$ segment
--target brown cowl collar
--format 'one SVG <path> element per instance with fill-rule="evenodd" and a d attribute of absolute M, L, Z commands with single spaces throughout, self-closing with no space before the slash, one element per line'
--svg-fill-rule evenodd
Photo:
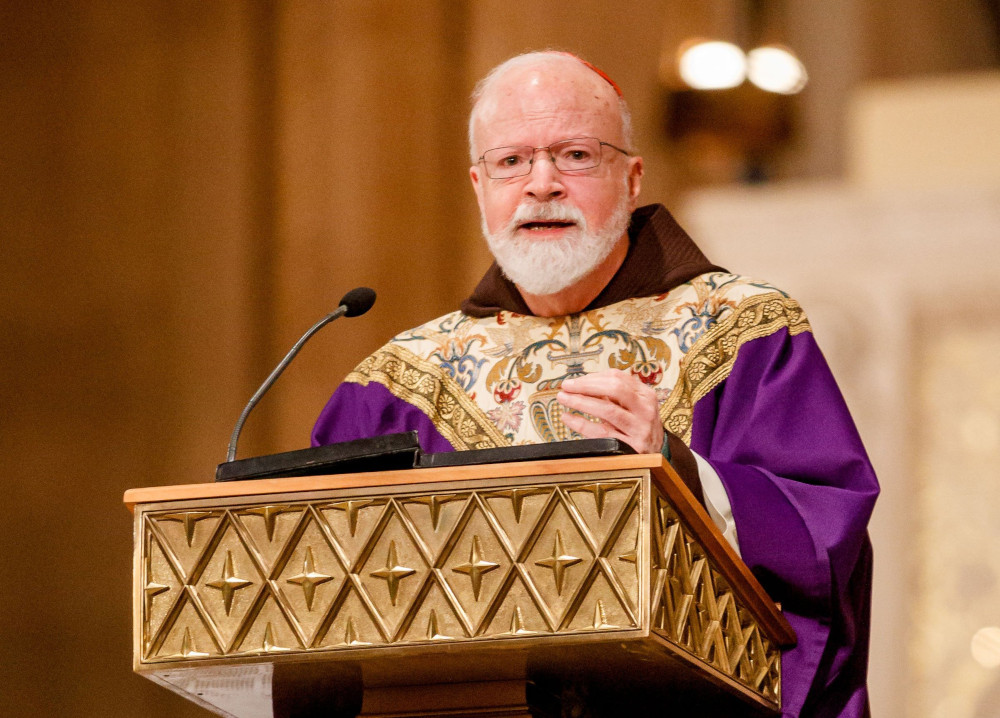
<path fill-rule="evenodd" d="M 624 262 L 608 284 L 586 309 L 590 310 L 606 306 L 631 298 L 662 294 L 706 272 L 724 270 L 710 262 L 664 206 L 656 204 L 642 207 L 633 212 L 629 230 L 629 249 Z M 461 308 L 464 313 L 476 317 L 492 316 L 502 309 L 527 316 L 531 313 L 516 287 L 502 272 L 494 262 L 469 298 L 462 301 Z"/>

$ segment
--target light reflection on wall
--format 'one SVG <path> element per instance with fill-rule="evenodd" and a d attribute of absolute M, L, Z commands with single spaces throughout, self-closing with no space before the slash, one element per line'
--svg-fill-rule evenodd
<path fill-rule="evenodd" d="M 918 558 L 918 578 L 910 653 L 915 678 L 909 716 L 938 718 L 995 718 L 1000 700 L 1000 629 L 993 627 L 1000 616 L 1000 543 L 995 539 L 1000 517 L 1000 380 L 994 368 L 1000 349 L 1000 321 L 951 307 L 956 311 L 925 328 L 918 382 L 919 421 L 917 446 L 918 516 L 914 516 L 914 553 Z"/>

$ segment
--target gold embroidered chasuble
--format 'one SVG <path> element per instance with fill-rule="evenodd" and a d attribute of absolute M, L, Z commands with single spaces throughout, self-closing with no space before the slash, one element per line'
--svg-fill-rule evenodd
<path fill-rule="evenodd" d="M 558 441 L 582 437 L 568 430 L 561 420 L 562 407 L 554 398 L 565 378 L 612 368 L 631 372 L 656 390 L 663 426 L 689 444 L 693 406 L 728 376 L 742 344 L 785 328 L 793 335 L 810 330 L 807 318 L 797 303 L 774 286 L 732 274 L 712 271 L 660 295 L 629 299 L 578 314 L 551 318 L 528 316 L 505 311 L 480 319 L 456 311 L 402 333 L 360 363 L 344 381 L 364 385 L 377 381 L 397 398 L 421 410 L 456 450 Z"/>

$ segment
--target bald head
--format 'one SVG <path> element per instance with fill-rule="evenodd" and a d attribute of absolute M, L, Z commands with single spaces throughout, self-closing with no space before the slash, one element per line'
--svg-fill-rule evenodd
<path fill-rule="evenodd" d="M 478 83 L 472 95 L 473 108 L 470 115 L 469 130 L 470 157 L 474 163 L 486 147 L 478 147 L 478 141 L 483 137 L 483 129 L 504 121 L 505 116 L 511 112 L 539 116 L 547 112 L 571 112 L 575 110 L 605 116 L 612 127 L 606 139 L 632 151 L 630 112 L 618 88 L 606 75 L 576 56 L 564 52 L 544 51 L 519 55 L 497 66 Z M 575 108 L 565 106 L 567 97 L 574 99 Z"/>

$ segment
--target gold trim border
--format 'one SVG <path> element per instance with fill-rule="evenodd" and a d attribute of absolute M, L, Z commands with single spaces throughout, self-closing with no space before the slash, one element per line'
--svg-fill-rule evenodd
<path fill-rule="evenodd" d="M 741 303 L 732 314 L 698 339 L 681 361 L 679 380 L 668 398 L 660 407 L 660 416 L 665 428 L 690 443 L 694 405 L 726 379 L 731 372 L 741 346 L 752 340 L 770 335 L 783 328 L 787 328 L 791 337 L 812 330 L 804 311 L 796 301 L 778 291 L 749 297 Z"/>
<path fill-rule="evenodd" d="M 509 442 L 457 382 L 438 367 L 402 347 L 391 343 L 384 346 L 359 364 L 343 381 L 366 386 L 373 380 L 384 386 L 396 397 L 416 407 L 429 418 L 444 437 L 457 450 L 492 448 L 507 446 Z"/>

